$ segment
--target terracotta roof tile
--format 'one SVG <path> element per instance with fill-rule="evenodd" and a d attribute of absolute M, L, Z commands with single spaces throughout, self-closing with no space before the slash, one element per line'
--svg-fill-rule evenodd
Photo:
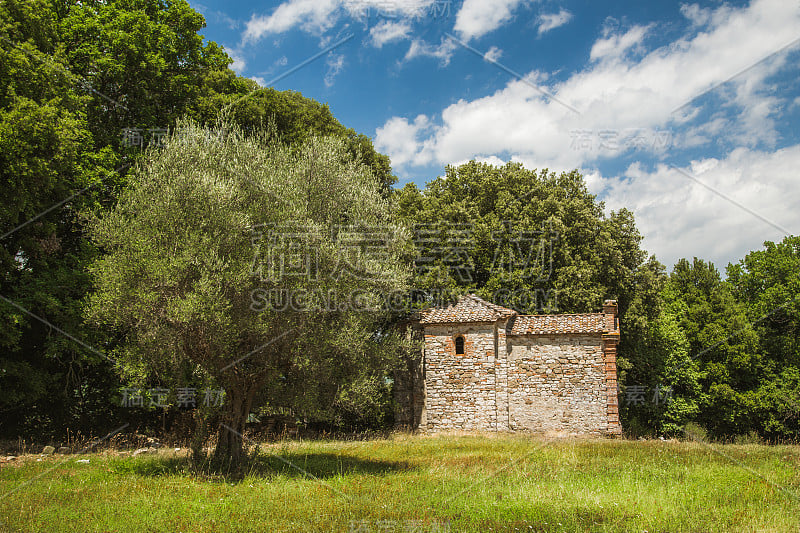
<path fill-rule="evenodd" d="M 528 315 L 516 316 L 509 335 L 540 334 L 583 333 L 600 333 L 609 332 L 609 322 L 606 315 L 602 313 L 589 313 L 585 314 Z"/>
<path fill-rule="evenodd" d="M 613 315 L 602 313 L 535 315 L 517 315 L 516 311 L 486 301 L 473 294 L 462 297 L 454 304 L 443 307 L 428 309 L 420 312 L 420 324 L 441 324 L 487 322 L 495 322 L 501 319 L 513 318 L 509 335 L 541 334 L 598 333 L 611 333 L 615 327 L 615 321 Z"/>
<path fill-rule="evenodd" d="M 475 295 L 462 296 L 456 303 L 443 308 L 433 308 L 422 311 L 420 323 L 428 324 L 483 322 L 493 322 L 516 315 L 516 311 L 486 301 Z"/>

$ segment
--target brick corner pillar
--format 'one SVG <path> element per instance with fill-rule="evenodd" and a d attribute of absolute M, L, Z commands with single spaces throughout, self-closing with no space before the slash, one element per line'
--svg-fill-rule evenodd
<path fill-rule="evenodd" d="M 607 433 L 613 435 L 620 435 L 622 431 L 619 415 L 617 391 L 617 370 L 616 361 L 617 347 L 620 337 L 617 302 L 613 300 L 606 300 L 603 305 L 603 310 L 606 320 L 606 330 L 602 336 L 603 344 L 603 357 L 605 365 L 607 400 Z"/>

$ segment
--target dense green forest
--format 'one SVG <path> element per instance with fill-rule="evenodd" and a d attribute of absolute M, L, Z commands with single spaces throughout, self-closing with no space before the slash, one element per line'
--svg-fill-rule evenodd
<path fill-rule="evenodd" d="M 391 427 L 390 375 L 403 344 L 386 333 L 413 309 L 469 292 L 525 312 L 595 312 L 606 297 L 619 300 L 622 329 L 619 363 L 621 420 L 629 435 L 682 435 L 690 426 L 720 440 L 749 434 L 771 441 L 800 439 L 800 238 L 788 236 L 780 243 L 769 242 L 723 270 L 701 258 L 683 259 L 669 269 L 645 251 L 631 211 L 608 212 L 577 171 L 530 170 L 512 162 L 502 167 L 472 162 L 449 167 L 422 190 L 413 185 L 397 188 L 388 157 L 375 151 L 370 138 L 342 125 L 326 106 L 294 92 L 262 88 L 230 70 L 231 58 L 215 43 L 203 40 L 204 19 L 184 1 L 118 0 L 109 1 L 5 0 L 0 6 L 0 236 L 0 437 L 60 438 L 67 430 L 100 436 L 125 423 L 153 431 L 187 408 L 171 397 L 167 407 L 123 406 L 130 387 L 223 386 L 198 370 L 197 345 L 167 351 L 162 337 L 146 339 L 134 314 L 159 308 L 142 296 L 154 286 L 127 284 L 114 277 L 121 272 L 140 283 L 164 274 L 200 282 L 209 272 L 192 273 L 190 256 L 212 248 L 245 264 L 253 250 L 248 239 L 216 240 L 214 236 L 248 227 L 224 224 L 213 207 L 216 196 L 177 182 L 161 206 L 170 216 L 139 228 L 141 240 L 120 240 L 130 228 L 124 214 L 146 207 L 147 176 L 172 176 L 157 165 L 201 166 L 202 152 L 158 147 L 183 129 L 218 133 L 207 147 L 229 154 L 259 139 L 265 165 L 294 165 L 316 180 L 279 184 L 263 181 L 256 197 L 252 179 L 213 183 L 247 200 L 235 214 L 257 218 L 253 205 L 281 206 L 280 220 L 303 217 L 326 229 L 354 220 L 348 206 L 359 205 L 367 221 L 403 228 L 395 260 L 409 267 L 406 275 L 385 264 L 384 284 L 367 284 L 354 289 L 399 294 L 373 318 L 338 316 L 330 330 L 315 329 L 320 338 L 295 335 L 285 338 L 284 352 L 292 351 L 290 339 L 327 347 L 320 362 L 287 357 L 273 373 L 268 391 L 248 390 L 247 410 L 279 404 L 305 420 L 347 430 Z M 156 264 L 162 239 L 152 229 L 186 237 L 184 270 Z M 241 321 L 211 329 L 227 339 L 268 334 L 277 324 Z M 195 232 L 178 233 L 180 221 L 202 216 L 209 206 L 206 222 L 191 225 Z M 323 176 L 353 176 L 345 185 L 333 187 Z M 371 372 L 353 372 L 331 361 L 347 361 Z M 331 204 L 315 210 L 312 198 L 330 198 Z M 136 252 L 145 266 L 126 263 Z M 144 243 L 123 253 L 125 243 Z M 204 204 L 180 203 L 188 196 Z M 222 168 L 216 159 L 202 166 Z"/>

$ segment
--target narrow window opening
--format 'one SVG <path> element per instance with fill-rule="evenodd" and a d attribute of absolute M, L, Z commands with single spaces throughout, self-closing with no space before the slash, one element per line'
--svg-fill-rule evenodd
<path fill-rule="evenodd" d="M 458 336 L 455 340 L 455 353 L 459 355 L 463 355 L 465 353 L 464 350 L 464 337 L 462 336 Z"/>

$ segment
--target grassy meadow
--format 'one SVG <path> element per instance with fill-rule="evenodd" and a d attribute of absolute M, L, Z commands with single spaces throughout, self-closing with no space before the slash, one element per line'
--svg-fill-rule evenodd
<path fill-rule="evenodd" d="M 194 532 L 235 531 L 638 531 L 656 532 L 757 531 L 800 531 L 800 446 L 722 445 L 695 442 L 561 439 L 555 440 L 517 436 L 442 435 L 433 437 L 398 435 L 385 440 L 285 442 L 261 445 L 246 477 L 235 481 L 219 476 L 201 476 L 190 474 L 186 453 L 169 448 L 151 456 L 129 457 L 114 451 L 76 456 L 25 456 L 0 466 L 0 531 L 110 531 L 116 532 L 169 531 Z"/>

